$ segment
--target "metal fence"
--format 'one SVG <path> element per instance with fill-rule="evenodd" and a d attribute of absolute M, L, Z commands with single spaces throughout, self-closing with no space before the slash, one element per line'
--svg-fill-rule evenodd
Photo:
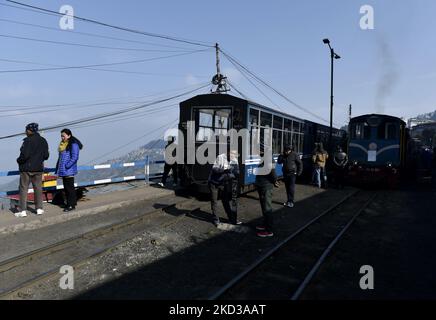
<path fill-rule="evenodd" d="M 151 161 L 147 155 L 144 161 L 142 161 L 123 163 L 103 164 L 87 166 L 78 166 L 78 170 L 79 172 L 95 170 L 110 169 L 123 169 L 131 167 L 141 167 L 144 169 L 143 174 L 129 176 L 115 177 L 75 183 L 75 187 L 86 187 L 98 185 L 116 183 L 135 180 L 143 180 L 147 183 L 149 183 L 151 179 L 160 177 L 163 173 L 161 172 L 150 174 L 150 170 L 151 166 L 165 163 L 165 160 L 155 161 Z M 7 171 L 1 172 L 0 170 L 0 177 L 13 176 L 19 176 L 20 172 L 18 171 Z M 19 194 L 19 190 L 15 190 L 11 191 L 0 191 L 0 196 L 6 196 Z M 43 191 L 61 190 L 65 187 L 61 184 L 56 186 L 48 187 L 44 187 Z M 57 168 L 45 168 L 43 173 L 54 173 Z M 33 189 L 29 189 L 28 193 L 33 193 Z"/>

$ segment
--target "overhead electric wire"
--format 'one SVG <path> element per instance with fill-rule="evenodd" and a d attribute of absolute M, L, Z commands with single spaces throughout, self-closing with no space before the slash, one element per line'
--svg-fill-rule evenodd
<path fill-rule="evenodd" d="M 129 96 L 118 97 L 114 97 L 103 99 L 98 99 L 88 100 L 71 103 L 61 103 L 46 105 L 25 106 L 21 105 L 10 106 L 0 105 L 0 108 L 12 108 L 16 110 L 2 110 L 5 112 L 9 112 L 21 110 L 36 109 L 41 109 L 57 107 L 67 107 L 88 106 L 110 104 L 129 104 L 134 102 L 120 102 L 117 100 L 132 99 L 141 99 L 155 97 L 162 97 L 167 94 L 172 93 L 181 92 L 201 86 L 209 84 L 209 82 L 203 82 L 205 83 L 196 84 L 182 87 L 178 88 L 174 88 L 149 94 L 139 96 L 127 97 Z M 148 102 L 150 101 L 142 101 L 142 103 Z"/>
<path fill-rule="evenodd" d="M 79 124 L 78 125 L 74 125 L 75 128 L 82 128 L 101 125 L 105 125 L 109 123 L 119 122 L 133 119 L 138 120 L 136 119 L 141 119 L 149 115 L 166 111 L 176 106 L 178 106 L 178 104 L 171 104 L 173 105 L 169 105 L 152 109 L 148 109 L 145 111 L 133 113 L 127 115 L 115 117 L 114 118 L 97 120 L 87 123 L 83 125 Z"/>
<path fill-rule="evenodd" d="M 246 79 L 252 85 L 267 99 L 275 106 L 280 110 L 283 111 L 279 105 L 277 104 L 268 96 L 252 81 L 250 79 L 245 73 L 246 72 L 242 69 L 236 64 L 233 61 L 229 60 L 235 67 Z"/>
<path fill-rule="evenodd" d="M 136 110 L 141 109 L 157 104 L 178 98 L 185 95 L 190 94 L 203 88 L 204 88 L 210 84 L 207 85 L 198 87 L 198 88 L 167 98 L 144 104 L 138 106 L 134 106 L 123 110 L 118 110 L 118 111 L 95 115 L 79 119 L 75 119 L 75 120 L 54 125 L 46 127 L 40 129 L 40 131 L 49 131 L 63 127 L 71 126 L 77 124 L 88 122 L 99 119 L 106 118 L 126 113 Z M 5 136 L 1 136 L 0 140 L 6 139 L 23 135 L 25 133 L 18 133 Z"/>
<path fill-rule="evenodd" d="M 240 96 L 246 100 L 250 100 L 247 95 L 246 95 L 239 90 L 234 84 L 230 82 L 231 81 L 227 79 L 227 82 L 231 88 L 235 90 Z"/>
<path fill-rule="evenodd" d="M 95 20 L 74 15 L 69 15 L 60 13 L 56 11 L 51 10 L 36 6 L 30 5 L 16 1 L 10 0 L 5 0 L 8 2 L 13 3 L 20 6 L 28 8 L 35 9 L 41 12 L 46 12 L 60 16 L 67 16 L 79 20 L 86 22 L 91 23 L 110 28 L 128 32 L 142 35 L 152 37 L 168 40 L 189 44 L 194 45 L 206 47 L 214 47 L 214 45 L 203 42 L 202 41 L 186 39 L 177 37 L 159 34 L 147 32 L 119 26 Z"/>
<path fill-rule="evenodd" d="M 81 35 L 98 38 L 113 40 L 132 43 L 146 45 L 162 47 L 169 48 L 187 50 L 192 50 L 187 48 L 176 46 L 161 44 L 150 42 L 139 41 L 137 40 L 125 39 L 116 37 L 106 36 L 98 34 L 93 33 L 81 32 L 74 30 L 65 30 L 57 28 L 51 27 L 35 24 L 23 22 L 15 20 L 7 19 L 1 19 L 0 17 L 0 21 L 10 23 L 44 29 L 53 31 L 60 32 L 64 34 Z M 23 9 L 23 8 L 16 7 L 16 8 Z"/>
<path fill-rule="evenodd" d="M 241 63 L 221 49 L 220 48 L 220 52 L 222 52 L 225 57 L 231 62 L 233 61 L 256 79 L 265 86 L 290 103 L 302 111 L 307 113 L 320 120 L 324 122 L 329 123 L 329 121 L 325 119 L 305 108 L 290 99 L 285 95 L 276 89 L 274 88 L 268 83 L 256 75 Z"/>
<path fill-rule="evenodd" d="M 103 46 L 87 44 L 72 42 L 49 40 L 33 38 L 4 34 L 0 34 L 0 37 L 21 40 L 30 41 L 44 43 L 64 45 L 70 46 L 81 47 L 92 48 L 105 49 L 116 50 L 127 51 L 150 52 L 193 52 L 193 50 L 167 50 L 151 49 L 133 48 L 117 47 Z"/>
<path fill-rule="evenodd" d="M 82 69 L 87 69 L 97 71 L 102 71 L 120 73 L 132 74 L 136 74 L 150 76 L 160 76 L 177 77 L 181 77 L 184 75 L 166 74 L 151 73 L 135 71 L 121 70 L 112 69 L 92 68 L 85 67 Z M 12 63 L 18 63 L 36 65 L 51 67 L 68 68 L 69 66 L 53 64 L 40 63 L 28 61 L 9 59 L 4 59 L 0 58 L 0 61 Z M 204 76 L 198 76 L 198 75 L 195 77 L 206 77 Z"/>
<path fill-rule="evenodd" d="M 33 69 L 29 69 L 7 70 L 0 70 L 0 73 L 10 73 L 29 72 L 52 71 L 72 69 L 88 69 L 96 71 L 108 71 L 103 69 L 94 69 L 94 67 L 101 67 L 108 66 L 121 65 L 139 63 L 164 59 L 187 55 L 195 53 L 202 52 L 210 50 L 211 49 L 202 49 L 186 53 L 182 53 L 173 55 L 157 57 L 150 58 L 144 59 L 127 61 L 111 63 L 74 66 L 60 67 L 47 68 Z"/>

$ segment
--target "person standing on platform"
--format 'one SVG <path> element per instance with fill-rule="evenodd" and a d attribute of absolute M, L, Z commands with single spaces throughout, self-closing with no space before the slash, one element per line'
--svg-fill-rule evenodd
<path fill-rule="evenodd" d="M 210 172 L 208 180 L 208 184 L 211 196 L 211 210 L 213 218 L 213 222 L 215 226 L 219 226 L 220 220 L 217 212 L 218 198 L 221 197 L 222 203 L 230 223 L 236 225 L 241 223 L 237 221 L 237 179 L 239 175 L 239 166 L 237 162 L 237 158 L 229 161 L 230 155 L 228 154 L 220 154 L 215 161 Z"/>
<path fill-rule="evenodd" d="M 42 196 L 42 177 L 44 169 L 44 161 L 49 158 L 48 142 L 38 133 L 38 123 L 31 123 L 26 126 L 26 134 L 27 136 L 23 141 L 17 161 L 19 165 L 20 177 L 19 190 L 20 198 L 19 202 L 21 211 L 15 213 L 15 217 L 26 217 L 28 188 L 30 182 L 31 182 L 34 190 L 34 199 L 36 210 L 36 214 L 39 215 L 44 214 Z"/>
<path fill-rule="evenodd" d="M 274 235 L 273 230 L 273 221 L 272 200 L 273 188 L 279 186 L 277 180 L 277 176 L 274 168 L 272 167 L 268 174 L 264 175 L 256 174 L 256 178 L 255 183 L 258 193 L 263 217 L 263 223 L 256 227 L 257 232 L 257 236 L 264 238 L 265 237 L 271 237 Z M 262 157 L 265 155 L 261 149 L 260 156 Z M 262 166 L 262 164 L 259 165 Z"/>
<path fill-rule="evenodd" d="M 346 153 L 344 152 L 340 146 L 337 146 L 336 151 L 333 158 L 335 177 L 335 183 L 337 188 L 342 189 L 344 188 L 346 171 L 346 166 L 348 162 L 348 157 Z"/>
<path fill-rule="evenodd" d="M 71 130 L 66 128 L 61 131 L 61 141 L 58 148 L 59 156 L 56 168 L 56 174 L 62 178 L 63 182 L 66 199 L 66 205 L 63 211 L 68 212 L 75 210 L 77 203 L 77 197 L 74 182 L 74 176 L 78 173 L 77 164 L 80 151 L 83 147 L 82 143 L 77 138 L 73 136 Z"/>
<path fill-rule="evenodd" d="M 317 185 L 320 189 L 323 185 L 325 189 L 327 187 L 327 183 L 326 164 L 328 157 L 328 153 L 324 150 L 323 145 L 322 143 L 316 143 L 315 146 L 314 154 L 312 156 L 312 160 L 314 167 L 313 175 L 313 179 L 316 185 Z"/>
<path fill-rule="evenodd" d="M 298 154 L 294 151 L 292 146 L 288 144 L 285 148 L 284 152 L 278 158 L 277 164 L 282 164 L 283 177 L 286 189 L 287 198 L 287 202 L 283 205 L 291 208 L 294 207 L 294 201 L 295 187 L 296 177 L 301 175 L 303 170 L 303 165 L 301 160 Z"/>
<path fill-rule="evenodd" d="M 170 172 L 171 170 L 172 172 L 173 182 L 173 186 L 176 187 L 177 185 L 178 178 L 177 169 L 177 163 L 172 164 L 168 164 L 166 161 L 164 167 L 164 172 L 162 177 L 161 182 L 158 183 L 159 186 L 164 187 L 165 187 L 168 176 Z M 175 137 L 169 137 L 169 139 L 166 148 L 168 148 L 171 144 L 175 143 Z M 173 158 L 177 155 L 173 154 Z"/>

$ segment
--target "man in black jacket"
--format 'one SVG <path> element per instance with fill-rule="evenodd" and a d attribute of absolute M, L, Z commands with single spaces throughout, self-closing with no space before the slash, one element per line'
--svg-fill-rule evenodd
<path fill-rule="evenodd" d="M 26 217 L 27 201 L 27 197 L 29 182 L 32 182 L 34 193 L 34 198 L 37 214 L 39 215 L 44 213 L 42 202 L 42 176 L 44 168 L 44 164 L 43 162 L 49 158 L 48 142 L 38 134 L 38 123 L 31 123 L 26 126 L 26 134 L 27 136 L 23 141 L 20 151 L 20 155 L 17 159 L 17 163 L 19 164 L 20 178 L 20 183 L 19 187 L 20 195 L 20 205 L 21 211 L 14 214 L 17 217 Z"/>
<path fill-rule="evenodd" d="M 295 188 L 296 176 L 301 176 L 303 169 L 303 165 L 301 160 L 298 154 L 294 151 L 292 146 L 288 145 L 285 149 L 284 153 L 279 156 L 277 163 L 283 165 L 283 174 L 287 195 L 287 202 L 284 203 L 284 206 L 291 207 L 291 209 L 294 205 L 294 200 Z"/>

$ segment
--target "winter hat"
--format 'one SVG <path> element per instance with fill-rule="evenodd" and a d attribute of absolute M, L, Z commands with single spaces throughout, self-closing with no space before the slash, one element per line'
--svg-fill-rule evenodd
<path fill-rule="evenodd" d="M 37 123 L 31 123 L 26 126 L 26 130 L 28 130 L 34 132 L 34 133 L 37 132 L 39 127 Z"/>

